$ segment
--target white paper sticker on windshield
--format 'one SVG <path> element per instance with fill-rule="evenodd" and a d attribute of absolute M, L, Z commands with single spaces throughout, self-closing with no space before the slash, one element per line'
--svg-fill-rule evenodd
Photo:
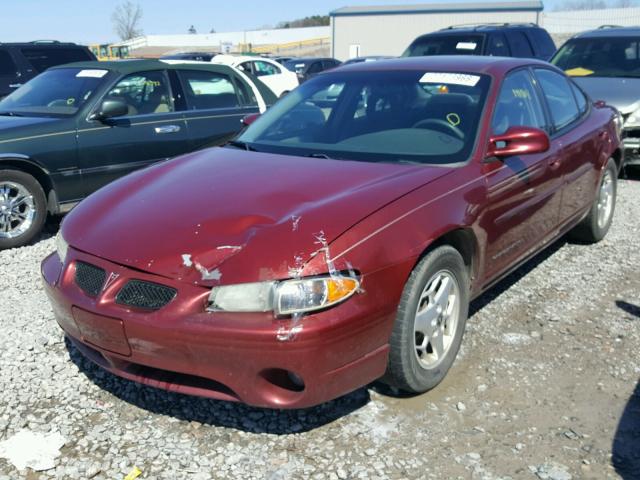
<path fill-rule="evenodd" d="M 460 85 L 474 87 L 480 79 L 480 76 L 476 75 L 456 73 L 436 72 L 426 72 L 419 81 L 422 83 L 432 83 L 441 84 Z"/>
<path fill-rule="evenodd" d="M 76 74 L 76 77 L 82 77 L 101 78 L 105 76 L 108 72 L 107 70 L 89 69 L 85 70 L 82 70 Z"/>
<path fill-rule="evenodd" d="M 458 42 L 456 46 L 456 49 L 463 50 L 473 50 L 477 47 L 477 43 L 473 42 Z"/>

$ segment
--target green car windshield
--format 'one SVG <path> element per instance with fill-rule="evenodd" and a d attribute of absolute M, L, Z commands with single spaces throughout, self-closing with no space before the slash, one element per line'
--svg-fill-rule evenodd
<path fill-rule="evenodd" d="M 470 73 L 402 70 L 392 71 L 338 72 L 321 75 L 303 84 L 283 98 L 250 126 L 232 145 L 253 150 L 278 154 L 376 162 L 445 164 L 467 161 L 473 148 L 490 81 L 489 76 Z"/>
<path fill-rule="evenodd" d="M 640 39 L 628 37 L 599 37 L 595 38 L 579 38 L 568 41 L 554 56 L 551 62 L 570 76 L 599 77 L 640 77 L 640 53 L 639 49 Z"/>
<path fill-rule="evenodd" d="M 9 114 L 21 116 L 48 116 L 59 117 L 72 116 L 83 106 L 104 80 L 109 70 L 100 69 L 60 68 L 46 71 L 31 80 L 0 102 L 0 114 Z"/>

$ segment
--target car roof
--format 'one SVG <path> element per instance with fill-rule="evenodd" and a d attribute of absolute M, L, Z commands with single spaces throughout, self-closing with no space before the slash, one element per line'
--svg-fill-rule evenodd
<path fill-rule="evenodd" d="M 489 32 L 499 30 L 511 29 L 515 30 L 520 29 L 534 29 L 532 28 L 540 29 L 541 27 L 533 23 L 488 23 L 486 24 L 454 25 L 432 32 L 420 36 L 422 37 L 436 35 L 446 35 L 462 33 L 476 33 Z"/>
<path fill-rule="evenodd" d="M 603 26 L 595 30 L 592 30 L 580 33 L 571 38 L 592 38 L 615 37 L 640 37 L 640 27 L 629 27 L 607 26 Z"/>
<path fill-rule="evenodd" d="M 295 61 L 301 63 L 305 63 L 320 60 L 334 60 L 333 58 L 329 57 L 295 57 L 290 60 L 291 62 Z"/>
<path fill-rule="evenodd" d="M 145 59 L 141 60 L 135 59 L 130 60 L 104 61 L 87 61 L 70 63 L 53 67 L 54 69 L 65 68 L 98 69 L 113 71 L 122 74 L 126 74 L 144 71 L 149 71 L 163 69 L 178 69 L 182 65 L 187 66 L 191 70 L 198 70 L 227 72 L 230 67 L 226 65 L 215 64 L 207 62 L 195 62 L 175 60 L 165 60 Z"/>
<path fill-rule="evenodd" d="M 409 57 L 379 60 L 374 62 L 361 62 L 340 66 L 338 70 L 331 70 L 340 72 L 351 71 L 380 71 L 413 70 L 456 72 L 487 74 L 498 77 L 515 68 L 531 65 L 557 69 L 546 62 L 529 58 L 464 55 L 456 55 L 446 56 L 437 56 Z"/>
<path fill-rule="evenodd" d="M 61 42 L 53 40 L 35 40 L 37 41 L 25 42 L 0 42 L 0 46 L 5 47 L 45 47 L 69 47 L 86 48 L 85 46 L 70 42 Z"/>

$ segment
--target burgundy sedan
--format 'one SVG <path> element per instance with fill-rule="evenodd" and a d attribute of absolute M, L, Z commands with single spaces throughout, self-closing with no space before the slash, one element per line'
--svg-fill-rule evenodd
<path fill-rule="evenodd" d="M 168 390 L 274 408 L 298 408 L 319 404 L 379 379 L 408 392 L 424 392 L 442 381 L 459 351 L 471 300 L 566 232 L 585 242 L 597 242 L 607 234 L 614 212 L 617 173 L 621 160 L 619 115 L 615 110 L 592 100 L 557 68 L 535 60 L 458 56 L 390 60 L 352 65 L 319 75 L 282 99 L 226 147 L 205 150 L 156 165 L 115 182 L 84 200 L 63 222 L 56 252 L 42 262 L 44 282 L 59 324 L 82 354 L 115 375 Z"/>

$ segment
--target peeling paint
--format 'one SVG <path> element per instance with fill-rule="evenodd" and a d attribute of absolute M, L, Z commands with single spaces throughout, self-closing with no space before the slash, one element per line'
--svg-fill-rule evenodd
<path fill-rule="evenodd" d="M 234 253 L 239 251 L 243 249 L 243 246 L 239 246 L 225 245 L 226 246 L 221 246 L 217 247 L 217 250 L 225 250 L 225 249 L 234 251 Z"/>
<path fill-rule="evenodd" d="M 301 216 L 292 215 L 291 217 L 292 225 L 292 231 L 294 232 L 298 230 L 299 224 L 299 223 L 302 218 Z"/>
<path fill-rule="evenodd" d="M 290 341 L 296 338 L 294 337 L 303 330 L 303 326 L 301 324 L 297 324 L 290 328 L 286 328 L 285 326 L 281 326 L 276 333 L 277 340 L 282 341 Z M 295 313 L 294 318 L 296 320 L 296 315 L 300 315 Z"/>
<path fill-rule="evenodd" d="M 218 268 L 210 271 L 200 264 L 195 262 L 194 266 L 197 271 L 201 273 L 202 279 L 204 281 L 212 280 L 215 281 L 219 281 L 223 275 Z"/>

